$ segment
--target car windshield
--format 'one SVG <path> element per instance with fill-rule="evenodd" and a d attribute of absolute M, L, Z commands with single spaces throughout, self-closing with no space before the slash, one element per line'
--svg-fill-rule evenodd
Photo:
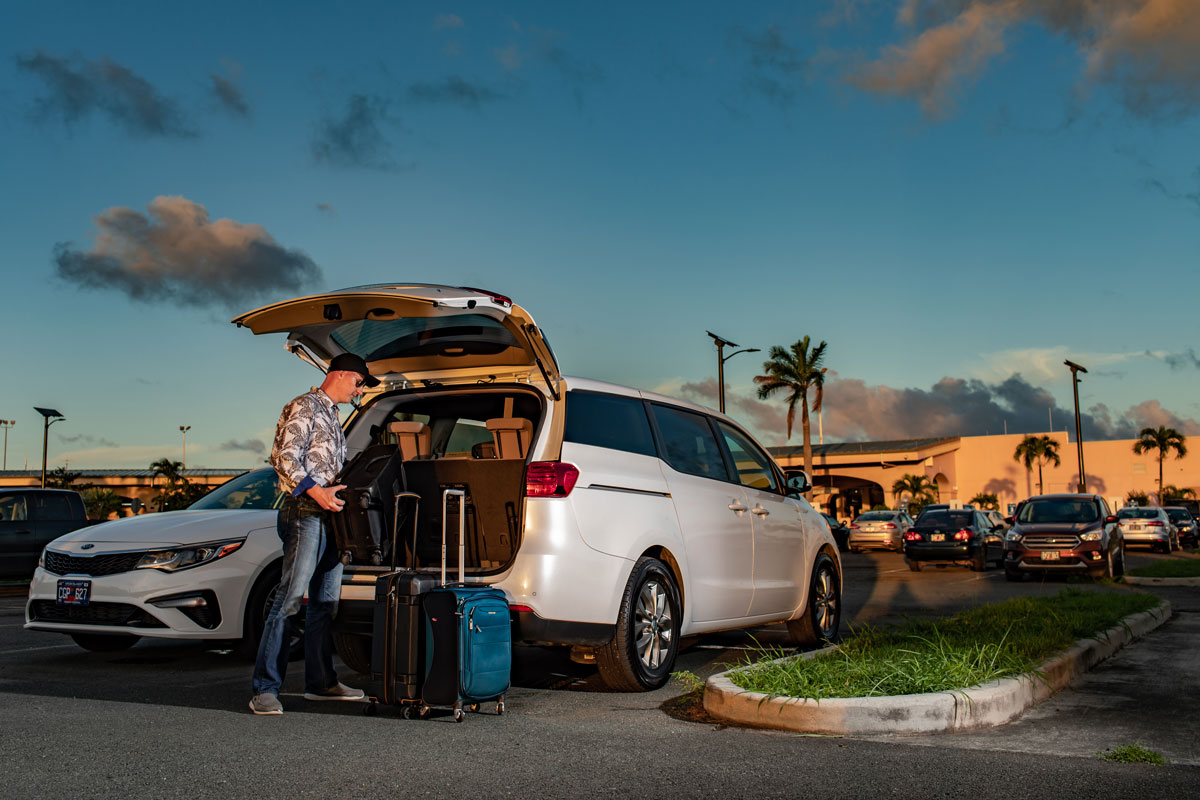
<path fill-rule="evenodd" d="M 968 511 L 956 510 L 937 510 L 923 512 L 917 521 L 917 525 L 922 527 L 931 526 L 950 526 L 962 528 L 970 527 L 972 523 L 972 513 Z"/>
<path fill-rule="evenodd" d="M 1144 508 L 1126 508 L 1120 510 L 1117 515 L 1119 519 L 1156 519 L 1160 516 L 1158 509 Z"/>
<path fill-rule="evenodd" d="M 1099 517 L 1096 503 L 1089 499 L 1047 499 L 1031 501 L 1023 506 L 1017 520 L 1022 523 L 1094 523 Z"/>
<path fill-rule="evenodd" d="M 1190 521 L 1191 517 L 1189 512 L 1185 509 L 1169 509 L 1167 511 L 1169 518 L 1173 521 L 1179 520 L 1186 521 Z"/>
<path fill-rule="evenodd" d="M 876 511 L 861 514 L 856 521 L 860 522 L 867 521 L 890 521 L 895 517 L 895 512 L 887 511 Z"/>
<path fill-rule="evenodd" d="M 280 497 L 276 472 L 271 468 L 261 468 L 240 475 L 221 485 L 189 506 L 189 510 L 228 510 L 271 509 L 277 507 Z"/>

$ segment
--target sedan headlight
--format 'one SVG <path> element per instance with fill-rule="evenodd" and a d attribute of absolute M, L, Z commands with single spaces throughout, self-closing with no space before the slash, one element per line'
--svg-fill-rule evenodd
<path fill-rule="evenodd" d="M 1090 532 L 1086 533 L 1080 534 L 1081 541 L 1099 541 L 1102 537 L 1102 532 Z"/>
<path fill-rule="evenodd" d="M 135 568 L 149 568 L 173 571 L 194 567 L 217 560 L 234 552 L 244 544 L 244 539 L 206 544 L 184 548 L 148 551 L 137 564 Z"/>
<path fill-rule="evenodd" d="M 1005 538 L 1007 541 L 1018 542 L 1023 539 L 1023 535 L 1015 530 L 1011 530 L 1006 533 Z"/>

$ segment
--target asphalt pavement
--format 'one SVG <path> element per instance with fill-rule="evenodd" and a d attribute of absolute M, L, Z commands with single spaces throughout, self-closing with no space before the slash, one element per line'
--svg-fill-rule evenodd
<path fill-rule="evenodd" d="M 365 716 L 361 704 L 304 702 L 300 662 L 293 663 L 282 696 L 286 712 L 282 717 L 254 717 L 248 711 L 250 665 L 229 651 L 200 645 L 145 641 L 123 654 L 86 653 L 62 636 L 22 631 L 23 600 L 0 597 L 0 793 L 5 797 L 323 797 L 748 797 L 1006 797 L 1193 798 L 1200 795 L 1197 632 L 1200 625 L 1200 588 L 1155 588 L 1152 593 L 1169 598 L 1176 612 L 1168 623 L 1110 659 L 1073 686 L 1009 725 L 980 733 L 864 738 L 816 737 L 684 721 L 665 714 L 658 706 L 681 691 L 673 685 L 647 695 L 606 692 L 591 667 L 570 663 L 560 651 L 521 648 L 505 715 L 470 715 L 459 725 L 443 714 L 426 721 L 406 721 L 394 713 Z M 894 554 L 846 556 L 846 610 L 853 625 L 915 614 L 937 614 L 1022 593 L 1057 593 L 1064 583 L 1007 583 L 997 570 L 980 575 L 956 568 L 909 573 Z M 682 655 L 678 666 L 704 676 L 744 658 L 756 642 L 780 641 L 778 628 L 703 637 Z M 1106 763 L 1095 753 L 1134 741 L 1158 751 L 1174 762 L 1166 767 Z"/>

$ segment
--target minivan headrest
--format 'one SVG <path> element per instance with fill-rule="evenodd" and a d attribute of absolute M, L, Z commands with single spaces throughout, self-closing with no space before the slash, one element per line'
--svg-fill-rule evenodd
<path fill-rule="evenodd" d="M 532 439 L 533 426 L 531 421 L 523 418 L 504 417 L 489 419 L 485 423 L 488 430 L 492 433 L 496 457 L 502 459 L 524 459 Z"/>
<path fill-rule="evenodd" d="M 388 429 L 394 435 L 398 447 L 400 448 L 402 459 L 406 461 L 429 456 L 431 452 L 431 433 L 429 427 L 424 423 L 413 421 L 397 421 L 389 424 Z"/>

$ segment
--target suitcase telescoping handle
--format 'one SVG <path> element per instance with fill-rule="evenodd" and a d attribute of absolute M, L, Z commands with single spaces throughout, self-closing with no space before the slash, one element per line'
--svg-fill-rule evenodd
<path fill-rule="evenodd" d="M 410 498 L 414 500 L 413 515 L 413 531 L 412 570 L 416 570 L 417 523 L 420 495 L 410 492 L 401 492 L 396 494 L 394 505 L 393 534 L 391 569 L 395 572 L 396 566 L 398 535 L 398 523 L 399 507 L 401 500 Z"/>
<path fill-rule="evenodd" d="M 441 585 L 446 586 L 447 545 L 446 536 L 448 503 L 450 495 L 457 496 L 459 500 L 459 527 L 458 550 L 458 583 L 462 584 L 465 579 L 465 491 L 460 489 L 444 489 L 443 493 L 442 514 L 441 576 Z"/>

